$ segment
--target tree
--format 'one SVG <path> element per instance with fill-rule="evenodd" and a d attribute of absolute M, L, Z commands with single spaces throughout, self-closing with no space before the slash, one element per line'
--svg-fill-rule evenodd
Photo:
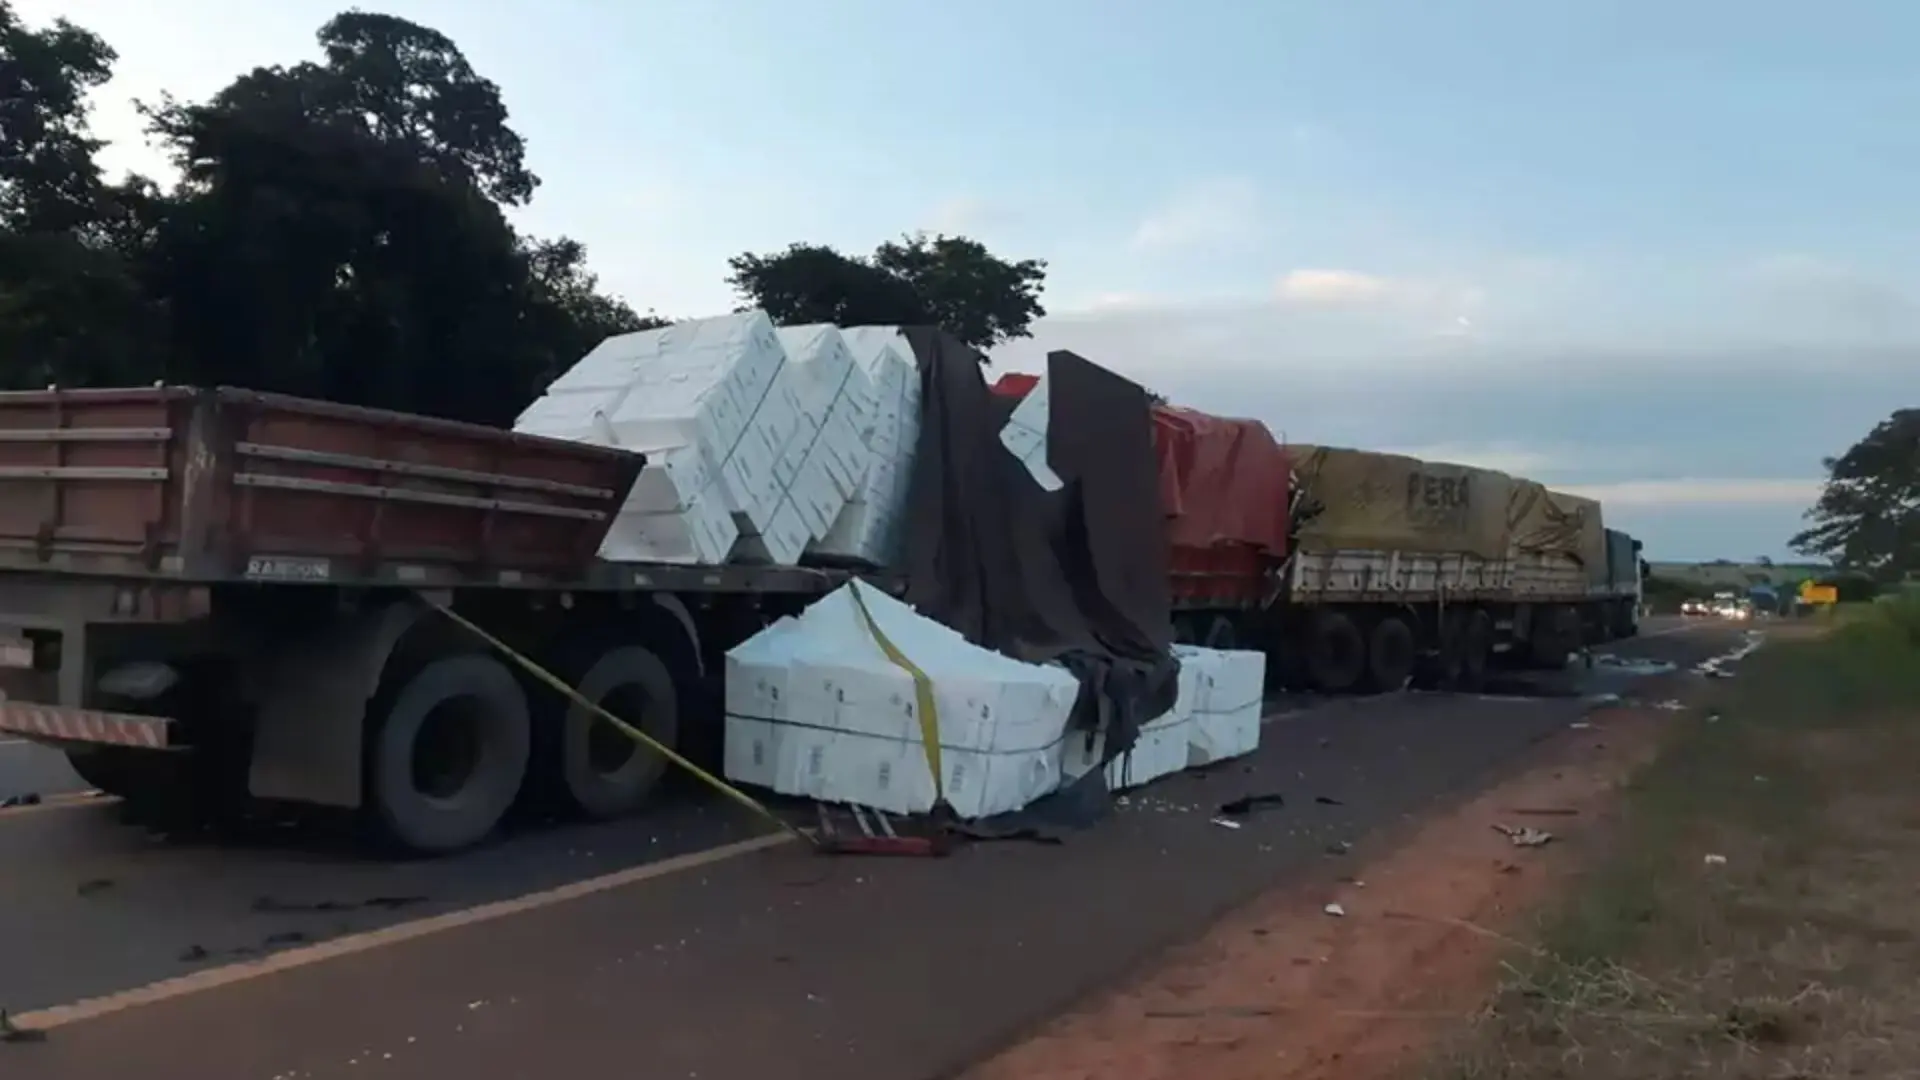
<path fill-rule="evenodd" d="M 25 27 L 10 4 L 0 0 L 0 385 L 13 388 L 108 381 L 139 381 L 151 371 L 160 311 L 141 290 L 126 256 L 147 236 L 142 224 L 152 191 L 140 183 L 106 185 L 94 156 L 101 144 L 89 132 L 86 96 L 109 77 L 115 54 L 101 38 L 62 20 L 38 31 Z"/>
<path fill-rule="evenodd" d="M 326 62 L 254 69 L 202 104 L 168 101 L 149 111 L 153 131 L 170 147 L 183 176 L 177 199 L 160 228 L 149 265 L 177 318 L 168 376 L 178 381 L 218 381 L 488 423 L 507 424 L 554 374 L 607 334 L 643 324 L 627 305 L 600 295 L 575 241 L 534 242 L 515 234 L 502 208 L 528 199 L 538 182 L 523 166 L 524 143 L 510 127 L 496 85 L 478 76 L 446 36 L 398 18 L 354 12 L 331 20 L 318 34 Z"/>
<path fill-rule="evenodd" d="M 1898 409 L 1839 457 L 1823 461 L 1829 475 L 1819 500 L 1805 515 L 1812 525 L 1789 542 L 1796 551 L 1829 559 L 1838 568 L 1890 580 L 1920 568 L 1920 409 Z"/>
<path fill-rule="evenodd" d="M 586 269 L 586 245 L 565 237 L 554 241 L 528 241 L 523 248 L 529 266 L 533 288 L 533 318 L 542 322 L 537 336 L 548 344 L 549 354 L 541 382 L 550 381 L 609 336 L 665 326 L 670 321 L 652 313 L 638 314 L 626 302 L 599 292 L 597 277 Z"/>
<path fill-rule="evenodd" d="M 868 258 L 848 256 L 831 247 L 797 243 L 767 256 L 745 253 L 730 260 L 729 283 L 749 306 L 761 308 L 782 325 L 829 321 L 841 325 L 939 325 L 964 343 L 983 351 L 1008 340 L 1029 335 L 1032 321 L 1046 314 L 1038 299 L 1045 283 L 1045 263 L 1032 259 L 1009 263 L 991 254 L 981 243 L 962 237 L 915 235 L 883 244 Z"/>
<path fill-rule="evenodd" d="M 962 237 L 916 235 L 882 245 L 873 253 L 872 264 L 911 286 L 933 321 L 964 342 L 982 350 L 1028 334 L 1031 323 L 1047 313 L 1038 300 L 1046 278 L 1046 264 L 1034 258 L 1011 263 L 995 257 L 979 242 Z"/>
<path fill-rule="evenodd" d="M 13 233 L 70 231 L 91 223 L 101 188 L 101 172 L 93 158 L 101 144 L 89 134 L 85 95 L 108 79 L 116 55 L 103 39 L 63 19 L 40 31 L 30 30 L 20 21 L 11 4 L 0 0 L 0 227 Z"/>

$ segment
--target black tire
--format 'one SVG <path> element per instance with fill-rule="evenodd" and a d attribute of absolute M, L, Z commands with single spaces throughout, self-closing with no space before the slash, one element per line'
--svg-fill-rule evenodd
<path fill-rule="evenodd" d="M 470 654 L 433 660 L 376 697 L 375 724 L 368 738 L 366 808 L 381 839 L 407 853 L 428 855 L 448 853 L 475 845 L 492 833 L 519 793 L 530 755 L 531 727 L 526 694 L 504 663 L 488 655 Z"/>
<path fill-rule="evenodd" d="M 1306 664 L 1308 681 L 1312 688 L 1327 693 L 1343 693 L 1353 689 L 1363 676 L 1366 668 L 1366 641 L 1354 620 L 1344 612 L 1322 611 L 1316 613 L 1308 629 L 1306 645 Z"/>
<path fill-rule="evenodd" d="M 1220 650 L 1233 650 L 1238 648 L 1238 636 L 1237 629 L 1232 620 L 1226 616 L 1220 615 L 1213 618 L 1208 625 L 1204 641 L 1205 648 Z"/>
<path fill-rule="evenodd" d="M 65 755 L 71 768 L 86 784 L 106 794 L 124 799 L 139 789 L 140 763 L 130 759 L 133 752 L 113 747 L 66 750 Z"/>
<path fill-rule="evenodd" d="M 641 745 L 592 712 L 569 700 L 560 722 L 557 785 L 569 811 L 594 819 L 618 818 L 639 809 L 660 785 L 669 764 L 667 758 Z M 679 729 L 679 696 L 670 669 L 654 652 L 640 646 L 624 646 L 604 652 L 585 673 L 577 687 L 582 695 L 666 746 L 677 749 Z"/>
<path fill-rule="evenodd" d="M 1530 650 L 1533 664 L 1542 670 L 1553 671 L 1564 670 L 1573 654 L 1582 644 L 1581 619 L 1579 611 L 1571 606 L 1555 606 L 1542 611 L 1536 611 Z"/>
<path fill-rule="evenodd" d="M 1492 656 L 1493 634 L 1493 622 L 1490 614 L 1482 609 L 1464 613 L 1461 643 L 1461 658 L 1460 675 L 1456 685 L 1460 690 L 1477 691 L 1485 686 Z"/>
<path fill-rule="evenodd" d="M 1403 689 L 1413 674 L 1418 658 L 1418 652 L 1414 631 L 1405 619 L 1397 615 L 1385 615 L 1378 619 L 1368 637 L 1364 686 L 1370 692 L 1388 692 Z"/>

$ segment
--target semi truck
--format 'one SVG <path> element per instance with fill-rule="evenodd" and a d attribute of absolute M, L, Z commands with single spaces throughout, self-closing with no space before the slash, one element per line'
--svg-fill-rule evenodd
<path fill-rule="evenodd" d="M 1329 693 L 1379 692 L 1411 686 L 1477 689 L 1495 667 L 1558 669 L 1585 646 L 1637 634 L 1640 608 L 1640 542 L 1604 525 L 1599 503 L 1492 470 L 1352 449 L 1280 444 L 1260 422 L 1219 417 L 1162 403 L 1155 406 L 1154 438 L 1168 523 L 1176 637 L 1193 645 L 1266 650 L 1278 677 L 1289 687 Z M 994 391 L 1016 399 L 1031 391 L 1037 378 L 1016 372 L 998 378 Z"/>
<path fill-rule="evenodd" d="M 61 748 L 84 780 L 135 808 L 221 817 L 265 802 L 351 813 L 387 846 L 424 855 L 459 850 L 484 840 L 513 808 L 533 799 L 579 817 L 604 820 L 636 812 L 655 794 L 667 763 L 520 671 L 509 657 L 437 610 L 450 609 L 660 742 L 684 747 L 720 738 L 717 676 L 725 650 L 858 573 L 890 591 L 903 584 L 884 570 L 791 566 L 629 564 L 598 559 L 598 546 L 644 463 L 639 454 L 411 415 L 241 390 L 166 387 L 0 392 L 0 733 Z M 1526 548 L 1492 555 L 1342 544 L 1328 524 L 1379 492 L 1334 479 L 1342 465 L 1302 471 L 1311 456 L 1276 443 L 1262 425 L 1163 406 L 1154 413 L 1177 637 L 1194 643 L 1269 649 L 1287 679 L 1330 692 L 1389 689 L 1409 682 L 1472 687 L 1500 657 L 1553 665 L 1591 638 L 1632 631 L 1622 582 Z M 1420 462 L 1392 497 L 1455 515 L 1486 500 L 1475 481 Z M 1575 530 L 1599 529 L 1597 505 Z M 1573 506 L 1540 488 L 1541 506 Z"/>

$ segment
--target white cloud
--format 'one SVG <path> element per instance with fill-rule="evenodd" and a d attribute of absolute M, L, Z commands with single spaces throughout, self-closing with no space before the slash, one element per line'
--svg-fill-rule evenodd
<path fill-rule="evenodd" d="M 1373 302 L 1385 299 L 1393 293 L 1393 284 L 1384 278 L 1356 271 L 1333 269 L 1296 269 L 1282 277 L 1275 288 L 1278 296 L 1283 302 L 1314 306 L 1326 306 Z"/>
<path fill-rule="evenodd" d="M 1690 479 L 1640 480 L 1588 485 L 1569 485 L 1564 488 L 1567 492 L 1597 499 L 1609 506 L 1685 507 L 1768 506 L 1806 507 L 1817 501 L 1822 489 L 1822 482 L 1816 479 L 1779 478 L 1767 479 Z"/>
<path fill-rule="evenodd" d="M 1243 237 L 1257 225 L 1259 216 L 1258 194 L 1252 182 L 1243 178 L 1221 178 L 1196 184 L 1177 194 L 1165 205 L 1142 221 L 1132 235 L 1132 246 L 1142 249 L 1164 249 L 1225 243 Z"/>

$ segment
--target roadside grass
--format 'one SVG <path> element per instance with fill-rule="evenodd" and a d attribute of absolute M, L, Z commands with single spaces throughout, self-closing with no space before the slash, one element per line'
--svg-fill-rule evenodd
<path fill-rule="evenodd" d="M 1881 604 L 1819 629 L 1786 625 L 1728 681 L 1715 683 L 1682 714 L 1660 755 L 1628 783 L 1604 848 L 1539 923 L 1530 947 L 1509 960 L 1501 987 L 1461 1038 L 1442 1053 L 1431 1074 L 1446 1079 L 1577 1077 L 1636 1080 L 1715 1077 L 1821 1080 L 1829 1077 L 1920 1078 L 1920 601 Z"/>

